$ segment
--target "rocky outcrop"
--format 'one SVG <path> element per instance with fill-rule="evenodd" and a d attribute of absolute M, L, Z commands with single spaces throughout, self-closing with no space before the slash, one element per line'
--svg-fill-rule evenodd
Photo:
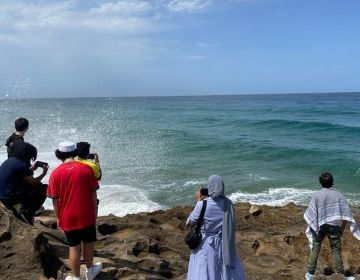
<path fill-rule="evenodd" d="M 185 224 L 186 219 L 193 207 L 177 207 L 167 210 L 129 215 L 122 217 L 111 216 L 99 217 L 97 225 L 98 233 L 98 240 L 96 244 L 95 261 L 103 262 L 103 269 L 101 273 L 96 279 L 137 279 L 159 280 L 166 279 L 186 279 L 187 268 L 190 251 L 184 243 L 184 237 L 187 231 Z M 263 280 L 278 279 L 303 279 L 309 254 L 308 241 L 304 233 L 306 227 L 302 216 L 304 208 L 291 204 L 281 207 L 271 207 L 265 206 L 257 207 L 255 212 L 249 214 L 250 204 L 236 204 L 237 225 L 236 240 L 238 251 L 244 264 L 249 279 L 259 279 Z M 69 270 L 68 257 L 68 249 L 62 231 L 56 230 L 56 220 L 52 211 L 44 211 L 36 219 L 34 228 L 13 217 L 12 213 L 7 210 L 0 205 L 0 279 L 64 279 Z M 360 273 L 360 265 L 358 261 L 358 255 L 360 244 L 347 229 L 344 235 L 343 244 L 343 255 L 345 268 L 356 274 Z M 317 279 L 345 279 L 344 276 L 334 273 L 332 269 L 333 265 L 332 256 L 328 241 L 326 239 L 318 262 Z M 360 216 L 356 215 L 358 221 Z M 360 279 L 358 274 L 356 279 Z"/>

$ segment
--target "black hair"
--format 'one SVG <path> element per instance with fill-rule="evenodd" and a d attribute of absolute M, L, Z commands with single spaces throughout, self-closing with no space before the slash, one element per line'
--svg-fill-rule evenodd
<path fill-rule="evenodd" d="M 17 131 L 21 132 L 27 130 L 29 126 L 29 121 L 25 118 L 21 117 L 15 120 L 15 127 L 16 131 Z"/>
<path fill-rule="evenodd" d="M 78 156 L 79 158 L 83 158 L 83 159 L 87 157 L 89 155 L 90 151 L 90 144 L 86 142 L 79 142 L 76 144 L 78 152 Z"/>
<path fill-rule="evenodd" d="M 56 157 L 60 160 L 63 161 L 67 159 L 68 158 L 75 158 L 78 154 L 78 152 L 76 148 L 74 151 L 70 152 L 62 152 L 57 149 L 55 152 Z"/>
<path fill-rule="evenodd" d="M 30 161 L 35 161 L 37 157 L 37 149 L 31 144 L 26 142 L 18 141 L 16 143 L 15 141 L 12 147 L 12 156 L 13 156 L 25 162 L 29 165 L 30 165 Z"/>
<path fill-rule="evenodd" d="M 319 181 L 323 188 L 331 188 L 333 185 L 334 180 L 332 174 L 328 172 L 324 172 L 326 173 L 322 173 L 319 177 Z"/>

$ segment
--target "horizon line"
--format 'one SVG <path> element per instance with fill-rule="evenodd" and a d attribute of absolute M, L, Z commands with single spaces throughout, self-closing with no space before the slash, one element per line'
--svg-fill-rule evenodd
<path fill-rule="evenodd" d="M 118 96 L 117 95 L 111 96 L 84 96 L 60 97 L 54 96 L 22 97 L 10 97 L 6 96 L 0 97 L 0 100 L 15 100 L 38 99 L 72 99 L 91 98 L 95 98 L 93 99 L 100 98 L 161 98 L 165 97 L 169 98 L 174 97 L 209 97 L 244 96 L 256 96 L 287 95 L 307 95 L 312 94 L 316 95 L 331 94 L 360 94 L 360 91 L 328 91 L 323 92 L 298 92 L 276 93 L 249 93 L 227 94 L 201 94 L 185 95 L 187 94 L 181 95 L 140 95 L 132 96 L 128 95 Z"/>

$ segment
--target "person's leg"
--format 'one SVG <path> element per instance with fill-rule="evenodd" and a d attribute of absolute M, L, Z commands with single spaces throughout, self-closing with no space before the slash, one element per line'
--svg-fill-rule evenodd
<path fill-rule="evenodd" d="M 46 197 L 47 187 L 48 185 L 40 183 L 38 186 L 32 188 L 28 195 L 29 195 L 29 199 L 27 203 L 26 204 L 27 209 L 30 211 L 34 213 L 39 210 L 45 201 Z"/>
<path fill-rule="evenodd" d="M 69 259 L 72 275 L 76 277 L 80 277 L 80 244 L 78 245 L 69 247 Z"/>
<path fill-rule="evenodd" d="M 339 273 L 343 274 L 344 272 L 341 249 L 341 237 L 340 228 L 336 226 L 332 226 L 330 225 L 327 227 L 329 227 L 327 235 L 328 236 L 333 255 L 334 259 L 336 272 Z"/>
<path fill-rule="evenodd" d="M 94 248 L 94 243 L 96 240 L 96 232 L 95 223 L 82 231 L 83 256 L 87 268 L 86 270 L 86 274 L 87 280 L 92 280 L 101 272 L 102 268 L 102 264 L 99 262 L 94 265 L 93 266 Z"/>
<path fill-rule="evenodd" d="M 93 264 L 94 247 L 94 243 L 96 240 L 96 229 L 95 224 L 93 224 L 86 228 L 81 231 L 81 244 L 82 256 L 87 267 L 88 268 L 92 266 Z"/>
<path fill-rule="evenodd" d="M 75 230 L 71 231 L 65 231 L 65 235 L 67 242 L 69 246 L 69 260 L 70 264 L 71 272 L 74 277 L 80 277 L 80 253 L 81 235 L 81 231 L 79 230 Z"/>
<path fill-rule="evenodd" d="M 81 246 L 81 263 L 85 263 L 84 252 L 84 245 L 82 241 Z"/>
<path fill-rule="evenodd" d="M 83 242 L 82 243 L 83 249 L 84 249 L 83 253 L 83 257 L 87 268 L 88 268 L 92 267 L 93 263 L 94 249 L 94 242 L 89 243 Z"/>
<path fill-rule="evenodd" d="M 317 265 L 317 262 L 321 247 L 322 242 L 325 236 L 325 235 L 321 228 L 318 234 L 313 233 L 314 242 L 313 243 L 313 247 L 310 253 L 309 261 L 308 266 L 308 273 L 309 273 L 314 276 Z"/>
<path fill-rule="evenodd" d="M 40 183 L 38 186 L 34 187 L 26 186 L 30 189 L 29 190 L 28 192 L 24 193 L 23 198 L 21 202 L 21 211 L 22 213 L 30 224 L 33 224 L 33 219 L 36 211 L 38 211 L 43 204 L 46 198 L 47 185 L 45 184 Z"/>

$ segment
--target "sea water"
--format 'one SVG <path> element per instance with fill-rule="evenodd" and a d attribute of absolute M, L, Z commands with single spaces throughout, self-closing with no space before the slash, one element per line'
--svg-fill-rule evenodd
<path fill-rule="evenodd" d="M 118 215 L 168 208 L 177 205 L 194 204 L 194 193 L 197 188 L 205 186 L 207 177 L 216 173 L 224 178 L 226 194 L 235 202 L 249 202 L 258 204 L 281 205 L 288 203 L 307 204 L 312 194 L 319 189 L 318 177 L 321 172 L 329 171 L 334 174 L 336 187 L 345 194 L 351 204 L 360 206 L 360 93 L 339 93 L 332 94 L 245 95 L 231 96 L 108 98 L 40 99 L 0 99 L 0 113 L 1 119 L 0 138 L 3 142 L 14 130 L 14 120 L 22 115 L 30 120 L 30 127 L 24 139 L 38 147 L 38 159 L 50 163 L 50 172 L 61 163 L 55 158 L 54 152 L 60 141 L 69 140 L 74 142 L 85 141 L 91 143 L 91 151 L 99 153 L 103 174 L 98 194 L 100 201 L 99 215 L 113 214 Z M 3 145 L 0 150 L 0 161 L 6 160 L 6 149 Z M 51 208 L 51 202 L 47 200 L 45 206 Z M 42 180 L 47 182 L 49 175 Z"/>

